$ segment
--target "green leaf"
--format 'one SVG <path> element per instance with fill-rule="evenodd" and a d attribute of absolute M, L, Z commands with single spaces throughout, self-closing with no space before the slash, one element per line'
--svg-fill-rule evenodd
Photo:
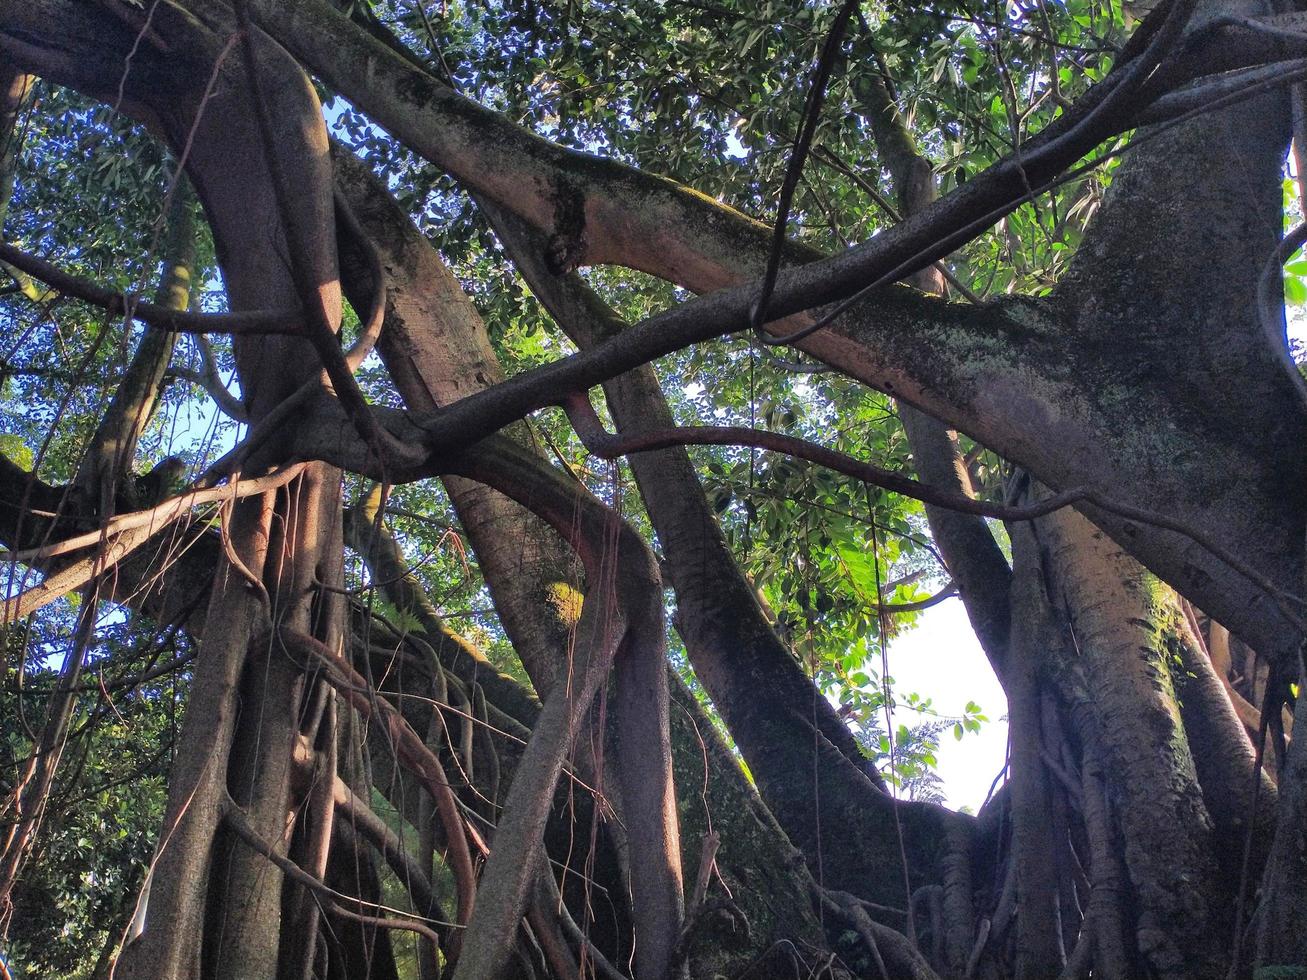
<path fill-rule="evenodd" d="M 0 453 L 13 463 L 25 470 L 30 471 L 34 465 L 34 457 L 32 451 L 20 436 L 13 434 L 0 434 Z"/>

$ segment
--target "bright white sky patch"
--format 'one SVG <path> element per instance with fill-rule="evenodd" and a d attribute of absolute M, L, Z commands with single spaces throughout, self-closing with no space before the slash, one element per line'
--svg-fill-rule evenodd
<path fill-rule="evenodd" d="M 968 620 L 961 600 L 953 597 L 922 613 L 915 628 L 889 641 L 889 668 L 899 700 L 911 691 L 933 699 L 933 708 L 943 716 L 960 715 L 968 701 L 975 701 L 989 719 L 978 734 L 967 733 L 959 742 L 949 730 L 942 733 L 937 754 L 938 772 L 943 781 L 947 804 L 955 809 L 964 805 L 977 812 L 1004 763 L 1007 743 L 1007 700 L 983 653 Z M 895 723 L 914 725 L 919 716 L 902 708 L 895 713 Z"/>

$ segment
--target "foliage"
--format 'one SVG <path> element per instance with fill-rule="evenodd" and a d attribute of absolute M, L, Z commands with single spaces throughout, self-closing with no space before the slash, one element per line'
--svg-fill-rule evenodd
<path fill-rule="evenodd" d="M 461 91 L 560 144 L 633 163 L 770 222 L 808 92 L 809 73 L 838 5 L 722 0 L 518 0 L 485 4 L 451 0 L 435 12 L 405 0 L 373 0 L 352 5 L 451 78 Z M 779 635 L 899 797 L 943 803 L 936 758 L 945 735 L 961 740 L 991 721 L 973 700 L 956 716 L 938 714 L 928 695 L 900 690 L 884 668 L 886 645 L 921 622 L 920 604 L 951 584 L 920 504 L 808 463 L 741 448 L 699 447 L 690 454 L 730 547 Z M 887 160 L 870 137 L 879 84 L 891 78 L 891 101 L 931 161 L 940 191 L 958 188 L 1058 117 L 1072 99 L 1105 75 L 1128 32 L 1121 6 L 1085 0 L 984 10 L 944 0 L 920 5 L 863 4 L 826 96 L 813 153 L 790 214 L 790 233 L 801 244 L 827 251 L 872 238 L 900 220 Z M 153 847 L 187 668 L 118 689 L 117 682 L 191 652 L 186 638 L 107 602 L 81 680 L 71 740 L 6 948 L 29 976 L 88 976 L 114 947 Z M 176 161 L 142 128 L 101 106 L 43 82 L 27 118 L 5 238 L 114 289 L 148 294 L 159 271 L 158 238 Z M 67 483 L 142 331 L 77 302 L 13 292 L 0 296 L 0 325 L 14 341 L 0 356 L 0 454 L 51 483 Z M 894 399 L 738 336 L 666 356 L 653 364 L 676 419 L 685 424 L 743 425 L 811 440 L 891 470 L 909 472 L 914 462 Z M 573 350 L 520 278 L 473 200 L 323 85 L 331 133 L 371 165 L 440 251 L 481 314 L 507 377 L 553 362 Z M 1072 178 L 1023 206 L 949 257 L 950 298 L 1043 297 L 1067 271 L 1130 136 L 1101 145 Z M 446 491 L 430 480 L 391 488 L 385 517 L 418 586 L 444 621 L 484 651 L 497 669 L 527 684 Z M 52 605 L 6 637 L 4 686 L 0 691 L 0 790 L 32 747 L 34 723 L 53 696 L 78 610 L 76 597 Z M 173 378 L 137 455 L 139 473 L 166 455 L 181 455 L 197 473 L 234 443 L 238 432 L 195 384 Z M 646 538 L 654 537 L 628 465 L 592 459 L 556 410 L 523 422 L 531 437 L 602 501 L 613 503 Z M 685 292 L 638 272 L 608 267 L 584 270 L 585 281 L 630 323 L 682 301 Z M 422 622 L 381 595 L 360 556 L 350 553 L 345 583 L 358 612 L 399 635 L 419 631 Z M 963 438 L 970 476 L 982 500 L 1002 501 L 1005 463 Z M 212 244 L 203 233 L 195 278 L 205 310 L 225 305 Z M 380 362 L 370 358 L 357 375 L 370 402 L 395 406 L 400 400 Z M 1307 304 L 1307 259 L 1286 264 L 1285 302 Z M 705 708 L 713 708 L 672 631 L 671 660 Z M 370 493 L 371 482 L 346 476 L 346 507 Z M 182 343 L 173 365 L 199 371 L 199 352 Z M 6 591 L 11 595 L 35 575 L 15 565 Z M 385 898 L 403 904 L 399 882 L 386 871 Z M 378 796 L 375 807 L 401 831 L 403 818 Z M 1285 180 L 1286 212 L 1299 208 L 1296 184 Z M 219 368 L 232 371 L 231 345 L 218 343 Z M 359 328 L 350 309 L 345 334 Z"/>
<path fill-rule="evenodd" d="M 18 915 L 9 925 L 7 952 L 12 962 L 24 964 L 23 977 L 89 977 L 100 959 L 111 953 L 120 940 L 153 853 L 171 753 L 187 691 L 185 671 L 126 687 L 115 683 L 112 676 L 133 677 L 186 655 L 190 645 L 182 633 L 158 635 L 150 623 L 113 613 L 101 619 L 93 658 L 81 681 L 71 736 L 64 750 L 64 776 L 50 802 L 38 850 L 19 886 Z M 66 627 L 50 630 L 57 613 L 6 634 L 5 686 L 0 692 L 0 716 L 6 719 L 0 751 L 4 774 L 14 773 L 28 748 L 25 733 L 39 724 L 51 691 L 60 683 L 59 666 L 68 643 Z M 17 668 L 24 658 L 29 666 L 24 677 Z"/>
<path fill-rule="evenodd" d="M 799 119 L 807 72 L 834 12 L 833 7 L 684 2 L 568 3 L 447 4 L 437 16 L 420 16 L 412 4 L 373 3 L 372 12 L 411 46 L 450 67 L 463 90 L 558 141 L 603 152 L 671 177 L 767 218 Z M 909 798 L 939 799 L 933 759 L 941 731 L 975 731 L 984 714 L 898 727 L 893 768 L 883 730 L 877 603 L 916 603 L 944 582 L 919 506 L 809 465 L 738 450 L 696 450 L 709 495 L 739 559 L 810 673 L 860 728 L 862 745 Z M 910 10 L 869 8 L 827 100 L 810 178 L 801 187 L 792 223 L 799 238 L 824 249 L 869 236 L 892 220 L 867 124 L 863 73 L 880 64 L 898 80 L 900 107 L 936 159 L 945 189 L 981 169 L 1057 111 L 1058 100 L 1100 75 L 1120 24 L 1095 4 L 1073 2 L 997 28 L 960 6 L 936 4 Z M 7 238 L 59 256 L 67 269 L 119 287 L 148 291 L 163 195 L 174 164 L 140 128 L 65 91 L 42 85 L 26 126 Z M 752 425 L 809 438 L 898 470 L 911 461 L 890 401 L 837 375 L 795 374 L 747 343 L 727 342 L 673 355 L 656 366 L 679 417 Z M 20 342 L 4 355 L 3 439 L 10 458 L 54 480 L 71 478 L 81 446 L 135 341 L 121 326 L 74 302 L 48 309 L 19 299 L 0 310 Z M 420 217 L 485 318 L 507 374 L 525 371 L 569 350 L 512 270 L 479 216 L 451 185 L 338 100 L 327 109 L 337 135 L 369 159 Z M 97 792 L 71 823 L 47 830 L 40 889 L 66 925 L 59 944 L 30 939 L 71 975 L 100 943 L 85 941 L 111 917 L 100 898 L 138 862 L 158 806 L 158 786 L 147 780 Z M 415 573 L 442 615 L 489 649 L 500 667 L 521 676 L 443 493 L 428 482 L 394 489 L 389 519 Z M 1102 177 L 1093 172 L 1037 206 L 1026 207 L 953 258 L 954 269 L 980 293 L 1037 289 L 1054 278 L 1101 193 Z M 199 462 L 229 444 L 230 430 L 188 384 L 174 384 L 144 449 L 146 460 L 180 452 Z M 586 278 L 624 316 L 634 321 L 679 298 L 671 287 L 627 270 L 596 269 Z M 592 467 L 558 415 L 532 423 L 603 496 L 609 475 Z M 104 722 L 91 726 L 78 788 L 114 782 L 103 754 L 125 732 Z M 380 370 L 365 366 L 360 381 L 377 402 L 391 398 Z M 135 711 L 172 712 L 172 696 L 157 704 L 141 690 L 129 702 Z M 369 607 L 390 624 L 411 626 L 400 612 L 373 595 Z M 221 296 L 209 245 L 197 280 Z M 104 829 L 123 846 L 93 847 L 98 871 L 79 863 Z M 893 630 L 912 629 L 917 613 L 887 619 Z M 83 878 L 70 892 L 60 870 L 75 868 Z M 33 628 L 58 633 L 52 609 Z M 115 200 L 115 221 L 103 221 L 103 200 Z M 1038 92 L 1019 108 L 1013 93 Z M 10 731 L 11 759 L 23 741 Z M 910 693 L 906 708 L 930 704 Z M 366 582 L 357 563 L 350 584 Z"/>

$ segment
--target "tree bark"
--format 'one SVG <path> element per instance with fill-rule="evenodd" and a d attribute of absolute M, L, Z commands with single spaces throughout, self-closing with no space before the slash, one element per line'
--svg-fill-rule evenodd
<path fill-rule="evenodd" d="M 1041 681 L 1049 649 L 1056 641 L 1042 575 L 1042 555 L 1028 528 L 1014 528 L 1011 644 L 1006 657 L 1005 690 L 1008 696 L 1011 781 L 1011 858 L 1016 864 L 1016 934 L 1015 975 L 1018 979 L 1059 976 L 1066 959 L 1058 901 L 1057 842 L 1050 816 L 1053 807 L 1049 775 L 1043 760 L 1044 741 L 1041 732 Z"/>
<path fill-rule="evenodd" d="M 1092 729 L 1080 737 L 1093 736 L 1101 751 L 1108 788 L 1120 814 L 1126 867 L 1138 902 L 1136 938 L 1143 956 L 1161 976 L 1219 975 L 1224 958 L 1228 907 L 1214 859 L 1214 826 L 1206 808 L 1172 684 L 1163 629 L 1169 592 L 1089 523 L 1074 513 L 1062 512 L 1036 522 L 1039 543 L 1050 572 L 1052 595 L 1060 597 L 1067 636 L 1088 678 Z"/>
<path fill-rule="evenodd" d="M 1193 283 L 1194 264 L 1178 277 L 1151 277 L 1172 299 L 1135 308 L 1122 288 L 1104 305 L 1089 290 L 1061 289 L 1053 304 L 1016 299 L 978 310 L 935 303 L 906 288 L 893 288 L 800 345 L 810 354 L 953 425 L 1058 489 L 1082 485 L 1208 531 L 1221 547 L 1242 555 L 1281 589 L 1297 595 L 1302 587 L 1301 559 L 1265 542 L 1302 538 L 1307 521 L 1299 502 L 1305 413 L 1276 353 L 1258 327 L 1254 293 L 1258 269 L 1279 232 L 1275 183 L 1288 129 L 1281 97 L 1270 96 L 1177 125 L 1129 155 L 1122 171 L 1139 174 L 1136 190 L 1163 202 L 1175 181 L 1163 177 L 1175 160 L 1207 159 L 1211 164 L 1183 199 L 1183 216 L 1160 213 L 1145 225 L 1155 244 L 1136 248 L 1109 204 L 1079 254 L 1183 256 L 1192 242 L 1226 243 L 1208 270 L 1228 271 Z M 567 250 L 572 262 L 616 262 L 653 273 L 694 291 L 707 292 L 760 270 L 767 247 L 767 230 L 703 197 L 608 162 L 554 147 L 473 105 L 311 0 L 276 6 L 260 0 L 257 14 L 275 35 L 408 145 L 549 235 L 559 233 L 556 200 L 572 201 L 569 221 L 582 224 L 584 248 Z M 1092 511 L 1134 555 L 1265 653 L 1284 659 L 1291 628 L 1264 590 L 1183 535 Z M 934 254 L 917 246 L 938 241 L 941 218 L 977 206 L 1006 179 L 1001 168 L 829 265 L 817 261 L 780 278 L 776 298 L 778 316 L 793 285 L 868 280 L 870 256 Z M 721 332 L 745 327 L 752 291 L 734 290 L 660 317 L 659 331 L 693 320 Z M 1203 343 L 1171 349 L 1168 332 L 1196 287 L 1211 301 L 1211 315 L 1199 317 Z M 1194 403 L 1190 378 L 1219 375 L 1230 357 L 1249 373 L 1247 390 Z M 1019 198 L 1038 176 L 1012 164 Z M 1137 309 L 1154 328 L 1111 337 L 1136 319 Z M 1264 199 L 1248 208 L 1243 190 L 1252 183 Z M 1140 360 L 1151 335 L 1167 347 Z M 1104 280 L 1122 283 L 1134 277 L 1104 271 Z M 808 291 L 804 306 L 833 297 Z M 1213 1 L 1204 19 L 1224 9 Z"/>

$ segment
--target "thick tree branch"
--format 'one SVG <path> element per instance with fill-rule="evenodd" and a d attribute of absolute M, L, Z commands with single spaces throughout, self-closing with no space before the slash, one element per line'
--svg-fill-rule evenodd
<path fill-rule="evenodd" d="M 1144 474 L 1138 446 L 1127 446 L 1113 429 L 1121 408 L 1098 404 L 1102 387 L 1092 385 L 1063 326 L 1034 304 L 1014 304 L 997 317 L 992 309 L 961 317 L 896 290 L 882 291 L 874 320 L 854 314 L 840 329 L 813 337 L 810 352 L 879 387 L 899 394 L 1028 467 L 1053 486 L 1067 487 L 1112 471 L 1121 496 L 1166 503 L 1203 496 L 1192 489 L 1212 476 L 1186 472 L 1171 487 L 1158 486 L 1154 470 Z M 697 290 L 709 290 L 758 268 L 765 251 L 765 232 L 701 202 L 691 207 L 672 187 L 590 158 L 557 150 L 462 100 L 379 44 L 370 49 L 340 21 L 314 17 L 312 3 L 265 13 L 280 20 L 276 32 L 301 38 L 299 54 L 322 71 L 337 70 L 336 82 L 349 92 L 352 78 L 389 78 L 357 95 L 382 100 L 369 110 L 411 144 L 548 232 L 554 220 L 552 201 L 531 204 L 528 173 L 542 176 L 541 188 L 568 172 L 586 203 L 585 209 L 588 243 L 596 259 L 605 247 L 616 253 L 613 260 L 643 268 L 639 255 L 651 256 L 664 266 L 656 273 Z M 1002 182 L 1002 168 L 845 256 L 781 275 L 775 309 L 780 315 L 835 294 L 826 290 L 857 264 L 862 284 L 924 260 L 955 229 L 990 212 L 978 203 Z M 1275 647 L 1275 628 L 1249 612 L 1257 602 L 1203 557 L 1171 536 L 1110 522 L 1114 534 L 1175 583 L 1251 633 L 1262 634 L 1264 649 Z M 756 290 L 747 289 L 719 308 L 720 296 L 690 312 L 727 330 L 740 329 Z M 1206 27 L 1181 48 L 1182 63 L 1238 68 Z M 1159 442 L 1175 431 L 1174 404 L 1137 405 Z M 1298 580 L 1282 559 L 1268 554 L 1258 557 L 1284 586 Z M 640 230 L 638 241 L 595 245 L 605 227 Z M 1027 406 L 1021 426 L 1008 425 L 1014 396 Z M 1018 179 L 1024 187 L 1040 185 L 1040 175 L 1026 168 Z M 815 289 L 797 288 L 789 305 L 782 301 L 788 287 L 806 279 Z M 1064 125 L 1092 115 L 1098 94 Z M 1217 346 L 1186 349 L 1188 357 L 1208 357 Z M 1023 149 L 1023 164 L 1039 147 L 1039 141 Z M 1256 535 L 1230 535 L 1230 543 L 1255 540 Z M 1085 407 L 1071 416 L 1062 408 L 1073 403 Z M 1167 85 L 1180 83 L 1181 71 L 1169 74 Z"/>
<path fill-rule="evenodd" d="M 926 511 L 933 535 L 949 573 L 957 584 L 972 625 L 995 672 L 1001 677 L 1009 637 L 1011 571 L 989 528 L 978 517 L 928 505 Z M 933 166 L 922 156 L 889 91 L 890 79 L 875 73 L 861 89 L 877 144 L 879 158 L 887 165 L 904 215 L 914 214 L 929 206 L 938 196 Z M 955 436 L 942 423 L 906 403 L 900 403 L 900 417 L 914 457 L 914 463 L 921 480 L 969 497 L 970 483 L 959 457 Z M 920 271 L 910 279 L 910 284 L 930 294 L 943 295 L 946 271 L 942 262 Z M 967 290 L 968 300 L 979 305 L 979 300 Z"/>
<path fill-rule="evenodd" d="M 315 349 L 340 400 L 361 435 L 384 460 L 389 456 L 401 461 L 409 451 L 406 446 L 391 439 L 370 414 L 366 400 L 341 349 L 337 335 L 340 328 L 340 282 L 333 276 L 333 289 L 323 290 L 319 257 L 323 237 L 328 239 L 326 245 L 334 254 L 334 222 L 323 222 L 319 213 L 297 207 L 282 156 L 280 141 L 264 93 L 262 70 L 246 0 L 235 0 L 236 17 L 242 33 L 242 48 L 251 99 L 274 197 L 289 246 L 291 273 L 305 313 L 306 334 Z M 366 321 L 378 332 L 384 315 L 386 286 L 374 247 L 368 249 L 373 277 L 373 305 Z M 354 223 L 354 230 L 366 246 L 366 239 Z M 340 198 L 336 198 L 337 207 L 349 208 Z M 333 253 L 331 271 L 336 272 Z"/>
<path fill-rule="evenodd" d="M 1175 694 L 1168 665 L 1172 658 L 1160 629 L 1165 615 L 1178 615 L 1173 595 L 1157 592 L 1157 582 L 1100 531 L 1074 512 L 1061 511 L 1032 525 L 1048 576 L 1046 590 L 1063 622 L 1061 636 L 1044 644 L 1050 655 L 1069 652 L 1085 675 L 1078 681 L 1054 660 L 1044 674 L 1064 690 L 1063 700 L 1101 757 L 1105 778 L 1118 806 L 1127 870 L 1135 890 L 1137 907 L 1136 939 L 1142 954 L 1157 974 L 1176 978 L 1221 973 L 1224 930 L 1233 903 L 1220 897 L 1231 879 L 1221 876 L 1213 854 L 1214 825 L 1204 799 L 1182 721 L 1175 709 Z"/>
<path fill-rule="evenodd" d="M 261 25 L 355 104 L 408 145 L 476 190 L 520 215 L 537 228 L 556 235 L 550 247 L 564 259 L 560 267 L 593 262 L 618 262 L 688 285 L 685 275 L 734 263 L 742 229 L 766 238 L 769 230 L 676 185 L 614 163 L 548 143 L 452 91 L 431 74 L 357 28 L 318 0 L 279 3 L 257 0 L 250 7 Z M 1042 167 L 1075 160 L 1116 127 L 1117 132 L 1132 125 L 1132 92 L 1184 23 L 1186 11 L 1178 9 L 1158 41 L 1125 70 L 1117 71 L 1020 154 L 1027 175 L 1019 177 L 1012 159 L 998 166 L 993 175 L 1028 186 L 1038 186 L 1046 179 Z M 1221 69 L 1283 57 L 1292 42 L 1254 43 L 1255 33 L 1230 25 L 1242 43 L 1232 44 L 1229 36 L 1187 43 L 1166 66 L 1170 86 L 1213 69 L 1212 51 L 1219 51 Z M 976 218 L 994 208 L 972 189 L 990 178 L 968 181 L 966 210 Z M 580 241 L 565 241 L 560 211 L 578 211 L 583 220 Z M 696 246 L 685 230 L 694 228 L 700 240 Z M 692 287 L 704 291 L 714 286 L 702 280 Z M 1068 132 L 1076 138 L 1057 143 Z M 868 272 L 862 282 L 877 278 Z"/>

